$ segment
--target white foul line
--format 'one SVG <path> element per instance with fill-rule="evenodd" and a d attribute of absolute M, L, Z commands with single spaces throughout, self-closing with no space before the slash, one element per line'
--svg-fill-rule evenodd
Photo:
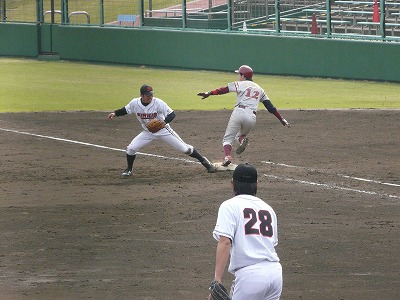
<path fill-rule="evenodd" d="M 354 177 L 342 174 L 339 173 L 334 175 L 346 178 L 351 179 L 368 182 L 374 183 L 391 186 L 400 187 L 400 184 L 387 183 L 385 182 L 377 181 L 369 179 Z M 306 169 L 307 170 L 312 171 L 323 172 L 316 169 L 309 168 L 296 166 L 279 163 L 270 162 L 266 161 L 262 161 L 262 163 L 274 165 L 282 166 L 290 168 Z"/>
<path fill-rule="evenodd" d="M 20 131 L 1 128 L 0 129 L 0 130 L 21 134 L 37 137 L 50 139 L 60 141 L 66 142 L 83 145 L 95 147 L 109 150 L 120 151 L 125 152 L 125 150 L 121 149 L 104 146 L 95 144 L 77 141 L 49 136 Z M 182 158 L 170 157 L 160 155 L 145 153 L 137 152 L 137 154 L 148 156 L 161 158 L 173 160 L 177 160 L 186 162 L 191 163 L 200 163 L 191 160 Z"/>
<path fill-rule="evenodd" d="M 0 130 L 21 134 L 37 137 L 50 139 L 60 141 L 83 145 L 95 147 L 103 149 L 118 151 L 124 152 L 126 150 L 89 143 L 60 138 L 48 136 L 26 132 L 1 128 Z M 328 188 L 332 188 L 368 194 L 373 195 L 379 195 L 386 196 L 392 198 L 400 198 L 399 196 L 383 194 L 378 194 L 380 193 L 359 190 L 331 185 L 312 182 L 301 180 L 297 180 L 289 178 L 281 178 L 277 176 L 264 174 L 265 177 L 268 177 L 282 180 L 300 182 L 298 183 L 320 186 Z M 141 155 L 155 157 L 173 160 L 177 160 L 186 162 L 191 163 L 200 163 L 188 159 L 172 157 L 168 157 L 160 155 L 152 154 L 138 152 L 136 153 Z M 344 175 L 340 174 L 335 174 L 338 176 L 375 183 L 384 184 L 395 186 L 400 186 L 400 185 L 394 184 L 385 183 L 377 181 Z M 308 168 L 295 166 L 278 163 L 269 162 L 265 161 L 260 161 L 263 163 L 294 168 L 304 168 L 310 170 L 315 170 Z"/>
<path fill-rule="evenodd" d="M 268 177 L 280 180 L 283 180 L 297 182 L 303 184 L 313 185 L 322 187 L 330 189 L 334 189 L 345 190 L 353 192 L 362 193 L 371 195 L 386 196 L 384 197 L 395 198 L 400 199 L 400 197 L 395 195 L 383 194 L 382 194 L 375 192 L 360 190 L 344 187 L 340 187 L 335 185 L 325 184 L 301 180 L 298 180 L 290 178 L 282 178 L 277 176 L 264 174 L 265 177 Z"/>

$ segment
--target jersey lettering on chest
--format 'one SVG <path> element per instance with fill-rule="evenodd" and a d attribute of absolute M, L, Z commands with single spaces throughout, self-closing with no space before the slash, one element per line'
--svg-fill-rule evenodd
<path fill-rule="evenodd" d="M 156 118 L 158 114 L 156 113 L 158 112 L 148 113 L 142 113 L 138 112 L 137 115 L 137 116 L 143 120 L 146 119 L 152 119 Z"/>

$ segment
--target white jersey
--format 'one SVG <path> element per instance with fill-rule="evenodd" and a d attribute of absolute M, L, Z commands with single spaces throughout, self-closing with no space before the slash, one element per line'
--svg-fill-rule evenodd
<path fill-rule="evenodd" d="M 135 114 L 143 129 L 148 130 L 146 124 L 152 119 L 156 118 L 162 120 L 169 114 L 173 111 L 164 101 L 158 98 L 153 97 L 152 102 L 145 107 L 141 102 L 141 98 L 135 98 L 130 101 L 125 107 L 128 114 Z M 168 123 L 165 127 L 169 127 Z"/>
<path fill-rule="evenodd" d="M 262 102 L 266 100 L 269 100 L 268 96 L 262 88 L 257 84 L 252 81 L 247 80 L 243 81 L 236 81 L 228 84 L 228 88 L 230 92 L 237 92 L 237 99 L 235 107 L 240 105 L 245 106 L 253 110 L 253 111 L 257 111 L 259 102 Z"/>
<path fill-rule="evenodd" d="M 264 261 L 279 262 L 279 258 L 274 248 L 278 243 L 277 218 L 273 209 L 266 203 L 257 197 L 249 195 L 238 195 L 222 203 L 219 209 L 216 225 L 213 234 L 214 238 L 218 241 L 222 235 L 232 240 L 231 256 L 230 263 L 228 270 L 232 273 L 241 268 L 259 263 Z"/>

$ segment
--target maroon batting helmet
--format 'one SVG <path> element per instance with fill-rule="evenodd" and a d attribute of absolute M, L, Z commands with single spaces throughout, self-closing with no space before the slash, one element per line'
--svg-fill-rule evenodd
<path fill-rule="evenodd" d="M 242 65 L 239 69 L 235 71 L 235 72 L 245 76 L 248 79 L 252 79 L 253 75 L 253 71 L 252 68 L 246 65 Z"/>

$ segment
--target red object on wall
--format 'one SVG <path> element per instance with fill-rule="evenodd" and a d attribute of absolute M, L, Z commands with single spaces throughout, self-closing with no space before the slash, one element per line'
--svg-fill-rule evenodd
<path fill-rule="evenodd" d="M 380 22 L 380 17 L 378 4 L 377 0 L 375 0 L 374 3 L 373 17 L 372 22 Z"/>
<path fill-rule="evenodd" d="M 311 34 L 316 34 L 320 33 L 318 32 L 318 28 L 316 20 L 316 17 L 315 12 L 312 16 Z"/>

